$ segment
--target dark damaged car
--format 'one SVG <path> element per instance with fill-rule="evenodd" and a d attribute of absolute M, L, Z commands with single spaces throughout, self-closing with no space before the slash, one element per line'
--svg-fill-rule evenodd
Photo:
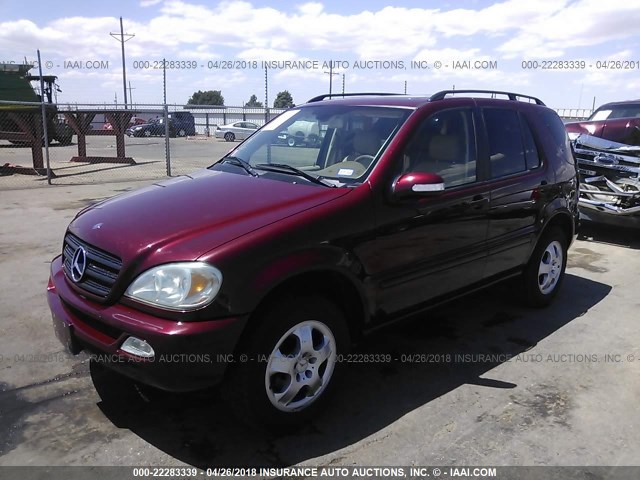
<path fill-rule="evenodd" d="M 580 179 L 580 193 L 579 206 L 583 220 L 625 227 L 640 227 L 640 146 L 623 144 L 589 135 L 582 134 L 573 140 L 573 147 L 578 164 Z"/>
<path fill-rule="evenodd" d="M 584 134 L 604 139 L 623 144 L 640 146 L 640 100 L 627 101 L 607 103 L 598 108 L 587 120 L 583 121 L 566 123 L 566 127 L 570 140 L 575 140 L 579 135 Z"/>

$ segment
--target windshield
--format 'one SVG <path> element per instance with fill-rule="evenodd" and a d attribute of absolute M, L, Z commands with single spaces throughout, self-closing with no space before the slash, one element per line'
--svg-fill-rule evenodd
<path fill-rule="evenodd" d="M 404 108 L 332 105 L 325 104 L 288 110 L 269 123 L 228 155 L 246 162 L 260 173 L 260 169 L 266 167 L 270 164 L 293 167 L 315 177 L 334 180 L 336 185 L 360 182 L 367 175 L 392 137 L 413 110 Z"/>
<path fill-rule="evenodd" d="M 640 104 L 624 104 L 622 105 L 610 106 L 596 110 L 589 119 L 591 121 L 597 121 L 620 118 L 636 118 L 640 117 Z"/>

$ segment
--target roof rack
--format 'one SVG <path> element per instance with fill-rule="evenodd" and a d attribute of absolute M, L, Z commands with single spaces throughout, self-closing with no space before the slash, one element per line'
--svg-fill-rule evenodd
<path fill-rule="evenodd" d="M 399 93 L 377 92 L 366 92 L 362 93 L 339 93 L 323 94 L 312 98 L 306 103 L 311 103 L 321 101 L 328 98 L 339 97 L 364 96 L 385 96 L 404 95 Z"/>
<path fill-rule="evenodd" d="M 451 94 L 481 93 L 486 94 L 495 94 L 504 95 L 508 97 L 512 101 L 518 101 L 518 97 L 534 100 L 537 105 L 545 106 L 545 104 L 539 99 L 535 97 L 527 95 L 517 93 L 500 91 L 484 90 L 444 90 L 434 94 L 430 97 L 430 101 L 440 100 L 444 99 L 446 95 Z"/>

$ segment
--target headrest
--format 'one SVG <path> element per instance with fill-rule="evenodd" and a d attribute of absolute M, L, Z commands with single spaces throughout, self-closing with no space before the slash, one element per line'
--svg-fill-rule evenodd
<path fill-rule="evenodd" d="M 380 142 L 379 138 L 375 133 L 368 131 L 359 132 L 354 136 L 353 143 L 354 150 L 360 154 L 369 155 L 375 155 L 378 151 L 380 147 Z"/>
<path fill-rule="evenodd" d="M 429 158 L 434 161 L 449 162 L 453 162 L 461 160 L 462 151 L 460 138 L 455 135 L 435 135 L 431 140 L 429 144 Z"/>

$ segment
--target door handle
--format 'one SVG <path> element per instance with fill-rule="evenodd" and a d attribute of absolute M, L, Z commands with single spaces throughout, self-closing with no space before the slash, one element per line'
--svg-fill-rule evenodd
<path fill-rule="evenodd" d="M 488 203 L 488 198 L 483 195 L 478 194 L 473 197 L 472 198 L 468 203 L 471 206 L 482 206 L 484 203 Z"/>

